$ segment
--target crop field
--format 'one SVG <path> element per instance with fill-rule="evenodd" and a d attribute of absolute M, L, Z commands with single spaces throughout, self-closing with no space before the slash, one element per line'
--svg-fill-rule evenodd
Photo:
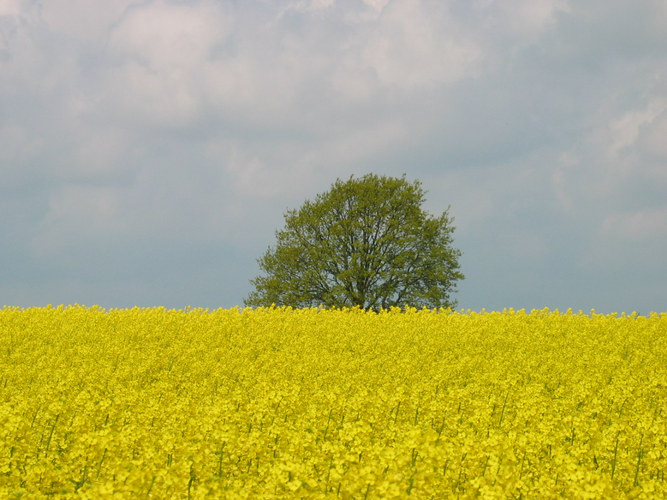
<path fill-rule="evenodd" d="M 106 309 L 77 306 L 21 309 L 6 307 L 0 310 L 0 498 L 356 498 L 667 498 L 667 313 L 644 316 L 548 311 L 458 312 L 405 309 L 382 311 L 271 308 L 210 310 Z"/>

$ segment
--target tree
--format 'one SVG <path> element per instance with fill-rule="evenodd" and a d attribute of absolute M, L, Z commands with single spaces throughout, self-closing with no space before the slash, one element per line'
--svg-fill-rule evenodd
<path fill-rule="evenodd" d="M 359 178 L 350 177 L 348 181 L 337 180 L 328 192 L 317 195 L 314 201 L 307 200 L 299 210 L 288 210 L 285 214 L 285 228 L 276 232 L 277 242 L 257 261 L 264 274 L 250 281 L 255 288 L 243 302 L 248 306 L 288 305 L 295 307 L 323 306 L 328 307 L 358 306 L 375 310 L 397 306 L 430 307 L 455 307 L 457 303 L 450 297 L 456 287 L 456 281 L 464 278 L 459 269 L 460 251 L 452 247 L 454 227 L 448 209 L 438 217 L 431 216 L 421 209 L 426 195 L 419 181 L 410 183 L 404 177 L 396 178 L 369 174 Z"/>

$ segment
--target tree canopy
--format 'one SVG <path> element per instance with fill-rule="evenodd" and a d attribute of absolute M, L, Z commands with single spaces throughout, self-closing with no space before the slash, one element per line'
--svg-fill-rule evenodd
<path fill-rule="evenodd" d="M 431 216 L 422 209 L 425 193 L 419 181 L 409 182 L 404 177 L 396 178 L 369 174 L 359 178 L 350 177 L 347 181 L 337 180 L 327 192 L 319 194 L 313 201 L 308 200 L 297 210 L 288 210 L 284 215 L 285 227 L 276 232 L 276 243 L 257 261 L 264 274 L 250 281 L 255 288 L 244 301 L 247 306 L 286 305 L 296 307 L 322 306 L 327 307 L 359 306 L 364 309 L 386 309 L 394 306 L 433 307 L 455 307 L 457 303 L 452 297 L 457 281 L 463 279 L 458 260 L 462 253 L 453 246 L 453 219 L 449 214 L 449 208 L 439 216 Z"/>

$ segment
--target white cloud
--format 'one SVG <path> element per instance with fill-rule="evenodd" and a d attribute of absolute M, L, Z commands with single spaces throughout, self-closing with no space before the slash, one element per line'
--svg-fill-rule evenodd
<path fill-rule="evenodd" d="M 655 172 L 663 177 L 667 175 L 667 101 L 654 106 L 651 113 L 646 120 L 639 124 L 637 132 L 637 139 L 638 147 L 650 158 L 658 162 L 659 172 Z"/>
<path fill-rule="evenodd" d="M 0 0 L 0 16 L 15 16 L 21 14 L 21 0 Z"/>
<path fill-rule="evenodd" d="M 386 7 L 390 0 L 363 0 L 364 4 L 370 7 L 375 10 L 375 11 L 380 12 Z"/>
<path fill-rule="evenodd" d="M 650 238 L 664 238 L 667 234 L 667 208 L 660 208 L 662 209 L 648 210 L 633 213 L 619 214 L 614 214 L 606 217 L 602 224 L 602 233 L 611 236 L 618 238 L 626 238 L 632 240 L 642 240 Z"/>
<path fill-rule="evenodd" d="M 661 89 L 657 89 L 647 101 L 638 103 L 632 109 L 614 110 L 614 102 L 600 110 L 597 124 L 583 140 L 561 155 L 560 164 L 552 175 L 553 188 L 563 207 L 570 212 L 579 211 L 592 204 L 598 207 L 595 211 L 599 221 L 606 228 L 620 217 L 624 220 L 635 220 L 638 193 L 643 193 L 642 203 L 665 205 L 666 201 L 655 194 L 660 190 L 667 190 L 667 149 L 664 138 L 667 133 L 667 102 Z M 618 214 L 609 219 L 602 220 L 609 211 Z"/>
<path fill-rule="evenodd" d="M 171 4 L 164 2 L 156 2 L 140 6 L 129 9 L 112 31 L 109 45 L 114 55 L 128 57 L 151 69 L 158 71 L 170 70 L 179 71 L 191 70 L 207 60 L 214 45 L 223 41 L 229 36 L 232 28 L 230 20 L 224 8 L 209 2 L 192 5 L 182 4 Z"/>
<path fill-rule="evenodd" d="M 205 80 L 211 64 L 212 51 L 230 35 L 231 23 L 225 10 L 212 3 L 199 4 L 195 6 L 170 4 L 159 2 L 129 9 L 111 33 L 109 48 L 112 57 L 119 62 L 108 70 L 110 97 L 126 115 L 144 120 L 147 124 L 177 127 L 192 124 L 203 110 L 205 96 L 201 93 L 207 86 Z"/>
<path fill-rule="evenodd" d="M 290 11 L 305 12 L 310 12 L 324 10 L 330 8 L 337 0 L 300 0 L 296 1 L 290 2 L 286 9 L 281 14 L 281 16 Z"/>
<path fill-rule="evenodd" d="M 609 125 L 609 132 L 608 159 L 617 159 L 627 153 L 629 149 L 636 146 L 641 132 L 647 142 L 646 146 L 659 154 L 664 148 L 664 142 L 658 144 L 655 140 L 655 134 L 661 132 L 660 119 L 667 113 L 667 101 L 660 98 L 655 98 L 643 109 L 631 111 L 612 121 Z"/>
<path fill-rule="evenodd" d="M 412 0 L 396 0 L 385 8 L 363 49 L 364 62 L 375 71 L 381 83 L 388 86 L 409 90 L 434 87 L 458 81 L 466 77 L 475 75 L 479 69 L 480 50 L 471 39 L 466 39 L 465 34 L 456 29 L 456 24 L 450 17 L 445 4 Z"/>
<path fill-rule="evenodd" d="M 207 146 L 207 155 L 212 158 L 223 158 L 224 182 L 232 187 L 232 191 L 236 197 L 250 199 L 255 203 L 285 196 L 290 187 L 294 189 L 294 183 L 289 181 L 300 174 L 306 174 L 295 166 L 285 166 L 279 169 L 272 165 L 255 153 L 234 144 L 224 144 L 212 143 Z"/>
<path fill-rule="evenodd" d="M 197 84 L 189 75 L 177 72 L 154 72 L 145 66 L 132 62 L 125 64 L 121 70 L 113 71 L 110 75 L 113 79 L 109 89 L 110 95 L 110 104 L 116 106 L 109 109 L 111 116 L 122 112 L 121 120 L 128 120 L 131 116 L 135 120 L 132 126 L 140 126 L 174 128 L 178 128 L 193 124 L 202 110 L 202 98 Z"/>
<path fill-rule="evenodd" d="M 554 25 L 556 21 L 556 15 L 560 12 L 566 12 L 570 10 L 568 0 L 533 0 L 529 1 L 521 0 L 497 0 L 493 3 L 501 11 L 503 21 L 512 33 L 523 36 L 533 37 L 548 28 Z"/>
<path fill-rule="evenodd" d="M 92 2 L 88 0 L 49 0 L 40 3 L 40 10 L 44 20 L 51 30 L 62 35 L 83 41 L 88 44 L 93 43 L 104 43 L 109 35 L 110 29 L 128 7 L 137 4 L 136 0 L 105 0 L 101 2 Z"/>
<path fill-rule="evenodd" d="M 222 117 L 231 116 L 245 126 L 264 128 L 280 128 L 293 125 L 306 110 L 297 107 L 298 90 L 305 87 L 309 72 L 308 59 L 300 59 L 293 51 L 303 50 L 298 47 L 293 49 L 287 48 L 282 49 L 274 47 L 266 49 L 266 54 L 258 54 L 249 46 L 242 54 L 216 61 L 203 71 L 201 83 L 207 96 L 207 100 Z"/>
<path fill-rule="evenodd" d="M 402 148 L 409 139 L 409 132 L 402 121 L 394 119 L 379 123 L 375 123 L 370 126 L 357 126 L 352 134 L 340 130 L 336 131 L 332 129 L 330 138 L 321 145 L 313 149 L 311 164 L 320 163 L 335 168 L 336 164 L 342 166 L 353 165 L 363 165 L 375 158 L 384 155 L 391 155 L 392 150 Z"/>

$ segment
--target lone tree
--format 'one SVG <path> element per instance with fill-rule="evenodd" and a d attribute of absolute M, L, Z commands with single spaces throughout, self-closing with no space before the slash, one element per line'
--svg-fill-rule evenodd
<path fill-rule="evenodd" d="M 328 307 L 359 306 L 364 309 L 377 309 L 408 305 L 416 307 L 455 307 L 457 303 L 450 296 L 455 290 L 457 280 L 465 278 L 459 270 L 460 251 L 452 247 L 454 228 L 448 210 L 438 217 L 431 216 L 421 209 L 425 193 L 419 181 L 411 183 L 404 179 L 369 174 L 359 178 L 350 177 L 348 181 L 337 180 L 328 192 L 320 194 L 313 201 L 307 200 L 299 210 L 288 210 L 285 214 L 285 228 L 276 232 L 277 243 L 257 261 L 264 274 L 250 281 L 256 287 L 243 302 L 248 306 L 286 305 L 296 307 L 324 306 Z"/>

